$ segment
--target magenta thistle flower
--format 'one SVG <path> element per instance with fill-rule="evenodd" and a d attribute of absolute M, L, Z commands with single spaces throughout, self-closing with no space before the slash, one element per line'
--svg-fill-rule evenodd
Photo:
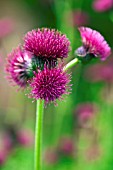
<path fill-rule="evenodd" d="M 70 87 L 71 86 L 67 84 L 70 82 L 70 75 L 69 75 L 66 73 L 60 68 L 55 68 L 49 69 L 46 67 L 44 67 L 44 70 L 40 71 L 39 69 L 38 73 L 35 73 L 35 77 L 33 77 L 33 79 L 30 83 L 30 85 L 32 89 L 30 97 L 37 99 L 41 99 L 45 100 L 45 103 L 50 103 L 48 102 L 56 101 L 56 99 L 60 99 L 63 94 L 69 94 Z"/>
<path fill-rule="evenodd" d="M 7 76 L 10 81 L 11 82 L 15 85 L 17 85 L 23 88 L 26 87 L 28 79 L 30 78 L 30 74 L 31 62 L 31 54 L 28 52 L 24 51 L 19 47 L 18 47 L 12 51 L 8 56 L 7 64 L 6 67 L 6 71 L 8 74 L 8 76 Z"/>
<path fill-rule="evenodd" d="M 113 7 L 113 0 L 95 0 L 93 3 L 93 7 L 95 11 L 102 12 L 109 10 Z"/>
<path fill-rule="evenodd" d="M 50 60 L 60 58 L 62 59 L 67 57 L 70 49 L 70 42 L 67 37 L 59 32 L 53 29 L 44 28 L 42 29 L 33 30 L 29 32 L 25 35 L 24 42 L 24 48 L 29 51 L 33 53 L 36 56 L 40 58 L 44 58 Z"/>
<path fill-rule="evenodd" d="M 76 52 L 78 56 L 83 56 L 85 54 L 84 52 L 85 50 L 87 54 L 93 55 L 95 57 L 100 57 L 101 60 L 106 60 L 106 58 L 110 55 L 111 51 L 111 49 L 107 43 L 104 38 L 100 33 L 96 31 L 91 29 L 91 28 L 84 27 L 80 27 L 79 29 L 82 39 L 83 47 L 81 52 L 81 49 L 80 48 L 82 47 L 78 48 L 78 50 Z M 83 51 L 83 55 L 81 54 L 82 52 Z M 80 52 L 80 55 L 79 54 Z"/>

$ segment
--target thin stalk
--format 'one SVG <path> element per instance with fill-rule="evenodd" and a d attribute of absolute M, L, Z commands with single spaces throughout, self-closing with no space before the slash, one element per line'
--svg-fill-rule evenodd
<path fill-rule="evenodd" d="M 41 170 L 42 168 L 42 162 L 41 158 L 42 158 L 41 152 L 42 148 L 42 132 L 43 122 L 42 124 L 43 120 L 43 115 L 44 105 L 44 101 L 42 100 L 37 100 L 36 115 L 36 120 L 35 135 L 35 149 L 34 153 L 35 151 L 34 160 L 35 160 L 34 163 L 34 170 Z"/>
<path fill-rule="evenodd" d="M 60 102 L 59 104 L 59 108 L 57 108 L 57 112 L 60 113 L 60 117 L 59 114 L 55 114 L 57 115 L 56 118 L 55 127 L 54 131 L 53 135 L 54 133 L 53 137 L 54 145 L 57 145 L 57 143 L 59 139 L 62 126 L 62 124 L 64 117 L 67 111 L 71 109 L 70 107 L 72 103 L 70 102 L 72 101 L 71 98 L 68 97 L 67 101 L 68 105 L 68 106 L 64 104 L 64 105 L 60 107 Z M 74 59 L 68 63 L 68 64 L 64 66 L 63 71 L 66 71 L 74 66 L 79 63 L 79 60 L 76 58 Z M 60 111 L 60 108 L 62 107 L 63 112 Z"/>
<path fill-rule="evenodd" d="M 74 66 L 80 62 L 78 59 L 79 58 L 76 58 L 72 60 L 65 66 L 64 66 L 63 70 L 66 71 Z"/>

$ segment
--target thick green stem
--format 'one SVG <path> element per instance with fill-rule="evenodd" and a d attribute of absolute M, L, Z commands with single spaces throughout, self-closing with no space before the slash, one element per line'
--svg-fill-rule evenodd
<path fill-rule="evenodd" d="M 63 70 L 66 71 L 74 66 L 79 62 L 78 58 L 76 58 L 71 61 L 65 66 L 64 66 Z"/>
<path fill-rule="evenodd" d="M 42 124 L 43 120 L 43 115 L 44 105 L 44 101 L 42 100 L 37 100 L 36 116 L 36 120 L 35 135 L 35 149 L 34 153 L 35 151 L 34 160 L 35 160 L 34 163 L 34 170 L 39 170 L 43 169 L 41 167 L 42 162 L 41 158 L 42 158 L 41 152 L 42 148 L 42 130 L 43 122 Z"/>

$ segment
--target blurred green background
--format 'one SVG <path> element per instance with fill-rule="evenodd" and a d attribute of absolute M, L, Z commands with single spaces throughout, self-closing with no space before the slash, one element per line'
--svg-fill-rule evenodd
<path fill-rule="evenodd" d="M 83 24 L 102 33 L 102 34 L 110 45 L 112 48 L 113 40 L 113 13 L 112 8 L 104 12 L 96 12 L 92 7 L 93 0 L 15 0 L 0 0 L 0 34 L 6 30 L 6 35 L 0 37 L 0 170 L 29 170 L 33 169 L 33 143 L 35 124 L 35 102 L 32 104 L 32 99 L 28 99 L 26 95 L 27 91 L 18 91 L 16 87 L 11 87 L 5 77 L 4 69 L 6 61 L 7 54 L 20 43 L 23 43 L 23 37 L 26 32 L 39 27 L 39 28 L 44 27 L 55 28 L 66 34 L 71 42 L 72 51 L 67 59 L 67 62 L 74 58 L 74 50 L 81 45 L 81 40 L 77 27 Z M 113 168 L 113 92 L 112 81 L 108 82 L 104 78 L 100 81 L 92 81 L 87 78 L 87 69 L 97 63 L 101 64 L 99 60 L 97 60 L 83 66 L 81 64 L 69 71 L 72 72 L 72 92 L 65 100 L 58 102 L 58 106 L 54 106 L 54 104 L 50 104 L 45 108 L 44 117 L 43 140 L 43 170 L 86 170 L 112 170 Z M 80 124 L 78 116 L 76 113 L 76 107 L 82 103 L 94 103 L 97 109 L 93 117 L 88 119 L 87 122 L 83 122 Z M 109 65 L 113 67 L 112 54 L 103 65 Z M 5 151 L 4 144 L 4 143 L 11 143 L 11 147 L 9 151 Z"/>

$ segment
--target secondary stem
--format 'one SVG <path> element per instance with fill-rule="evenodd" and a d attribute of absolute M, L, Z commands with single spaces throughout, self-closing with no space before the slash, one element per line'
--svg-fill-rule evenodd
<path fill-rule="evenodd" d="M 44 105 L 44 101 L 42 100 L 37 100 L 36 115 L 36 120 L 35 135 L 35 149 L 34 153 L 35 151 L 34 160 L 35 158 L 34 166 L 34 170 L 39 170 L 43 169 L 41 167 L 42 162 L 41 158 L 42 158 L 41 154 L 42 144 L 42 129 L 43 123 L 42 125 L 43 119 L 43 115 Z"/>
<path fill-rule="evenodd" d="M 65 66 L 64 66 L 63 70 L 66 71 L 70 68 L 71 68 L 76 65 L 79 61 L 78 58 L 76 58 L 71 61 Z"/>

